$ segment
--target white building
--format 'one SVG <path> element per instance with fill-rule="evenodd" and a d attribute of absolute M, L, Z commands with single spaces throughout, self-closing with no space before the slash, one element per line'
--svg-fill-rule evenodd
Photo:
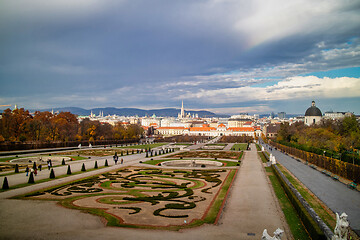
<path fill-rule="evenodd" d="M 319 123 L 322 118 L 322 114 L 320 110 L 320 109 L 315 106 L 315 101 L 312 101 L 312 106 L 307 109 L 305 113 L 305 124 L 309 126 L 313 124 L 315 124 Z"/>

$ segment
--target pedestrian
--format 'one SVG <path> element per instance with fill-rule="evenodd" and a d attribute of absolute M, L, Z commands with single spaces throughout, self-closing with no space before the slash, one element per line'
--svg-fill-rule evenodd
<path fill-rule="evenodd" d="M 121 164 L 123 164 L 123 158 L 121 158 Z"/>
<path fill-rule="evenodd" d="M 52 167 L 52 160 L 50 158 L 49 163 L 50 161 L 50 167 Z"/>
<path fill-rule="evenodd" d="M 30 170 L 31 173 L 34 173 L 34 169 L 32 167 Z"/>
<path fill-rule="evenodd" d="M 39 169 L 40 172 L 42 169 L 42 165 L 40 163 L 38 167 Z"/>
<path fill-rule="evenodd" d="M 48 170 L 50 170 L 51 166 L 50 162 L 48 162 Z"/>
<path fill-rule="evenodd" d="M 29 172 L 29 167 L 27 165 L 25 172 L 26 172 L 26 176 L 28 176 Z"/>
<path fill-rule="evenodd" d="M 37 173 L 37 168 L 34 168 L 34 174 L 36 177 Z"/>

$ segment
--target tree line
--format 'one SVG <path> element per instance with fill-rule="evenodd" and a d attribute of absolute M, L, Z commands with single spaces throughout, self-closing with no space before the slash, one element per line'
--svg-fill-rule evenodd
<path fill-rule="evenodd" d="M 348 116 L 338 120 L 326 119 L 322 119 L 319 124 L 314 124 L 310 126 L 305 125 L 303 122 L 298 122 L 291 125 L 288 123 L 282 123 L 278 132 L 276 140 L 280 143 L 307 151 L 316 153 L 320 155 L 324 155 L 344 160 L 351 162 L 353 158 L 359 158 L 360 142 L 360 125 L 355 116 Z"/>
<path fill-rule="evenodd" d="M 33 114 L 23 108 L 11 110 L 9 109 L 5 109 L 0 120 L 0 142 L 8 141 L 9 142 L 14 142 L 18 141 L 23 142 L 33 141 L 38 142 L 73 141 L 82 141 L 86 140 L 90 141 L 99 140 L 119 140 L 139 138 L 143 133 L 141 126 L 133 124 L 126 125 L 126 126 L 119 122 L 114 125 L 114 126 L 108 123 L 102 123 L 98 121 L 94 121 L 87 118 L 79 122 L 76 116 L 69 112 L 62 112 L 54 114 L 45 110 L 44 112 L 37 111 Z"/>

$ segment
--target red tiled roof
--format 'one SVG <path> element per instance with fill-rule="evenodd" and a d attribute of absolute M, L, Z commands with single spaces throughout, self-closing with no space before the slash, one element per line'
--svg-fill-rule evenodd
<path fill-rule="evenodd" d="M 223 124 L 220 124 L 220 125 L 217 126 L 220 127 L 224 127 L 222 128 L 227 127 Z"/>
<path fill-rule="evenodd" d="M 217 129 L 213 127 L 192 127 L 191 126 L 190 131 L 214 131 Z"/>
<path fill-rule="evenodd" d="M 252 127 L 231 127 L 233 128 L 229 128 L 226 130 L 230 131 L 245 132 L 255 131 L 254 130 L 254 128 Z"/>

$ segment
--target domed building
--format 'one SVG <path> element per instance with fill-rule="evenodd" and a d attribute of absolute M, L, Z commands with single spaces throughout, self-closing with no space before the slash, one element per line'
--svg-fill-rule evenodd
<path fill-rule="evenodd" d="M 312 101 L 312 106 L 307 109 L 305 113 L 305 124 L 309 126 L 313 124 L 315 124 L 319 123 L 322 118 L 322 113 L 320 109 L 315 106 L 315 101 Z"/>

